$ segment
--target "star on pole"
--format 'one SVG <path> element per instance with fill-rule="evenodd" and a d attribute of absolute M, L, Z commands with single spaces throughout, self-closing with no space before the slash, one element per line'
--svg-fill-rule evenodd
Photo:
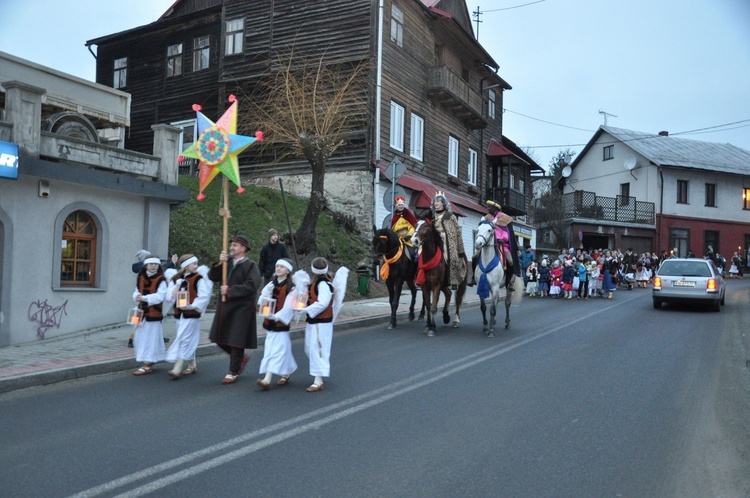
<path fill-rule="evenodd" d="M 257 131 L 254 137 L 236 134 L 237 114 L 237 101 L 235 95 L 230 95 L 228 100 L 233 103 L 215 124 L 199 111 L 203 110 L 200 105 L 194 103 L 193 108 L 197 113 L 198 138 L 195 142 L 182 152 L 182 156 L 199 159 L 199 191 L 198 200 L 205 199 L 204 190 L 208 185 L 218 174 L 222 173 L 238 187 L 237 192 L 242 194 L 245 188 L 241 187 L 237 155 L 255 142 L 263 140 L 263 132 Z"/>

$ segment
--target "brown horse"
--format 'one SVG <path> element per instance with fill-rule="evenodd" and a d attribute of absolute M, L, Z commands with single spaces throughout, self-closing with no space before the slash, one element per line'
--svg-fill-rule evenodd
<path fill-rule="evenodd" d="M 424 331 L 429 337 L 434 337 L 436 333 L 436 325 L 434 316 L 437 312 L 439 298 L 441 291 L 445 296 L 445 303 L 443 309 L 443 324 L 451 323 L 449 309 L 452 293 L 449 282 L 447 264 L 443 255 L 443 244 L 441 236 L 430 222 L 422 220 L 418 224 L 411 242 L 417 247 L 421 248 L 421 255 L 419 261 L 417 283 L 422 286 L 424 304 L 427 309 L 427 319 Z M 460 324 L 460 308 L 466 290 L 469 265 L 465 257 L 464 266 L 465 272 L 461 283 L 458 287 L 456 294 L 456 310 L 452 328 L 458 328 Z"/>

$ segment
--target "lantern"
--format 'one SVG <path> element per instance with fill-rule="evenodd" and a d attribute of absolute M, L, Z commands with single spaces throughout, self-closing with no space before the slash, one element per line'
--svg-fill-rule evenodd
<path fill-rule="evenodd" d="M 143 318 L 143 310 L 137 307 L 133 307 L 135 308 L 130 309 L 128 313 L 127 322 L 128 324 L 138 326 Z"/>
<path fill-rule="evenodd" d="M 177 296 L 176 301 L 177 308 L 183 308 L 188 306 L 189 304 L 189 291 L 185 290 L 182 290 L 177 292 Z"/>
<path fill-rule="evenodd" d="M 269 317 L 275 313 L 276 299 L 265 297 L 260 297 L 259 301 L 260 311 L 260 316 L 265 317 Z"/>
<path fill-rule="evenodd" d="M 307 293 L 297 291 L 293 294 L 292 303 L 292 308 L 295 310 L 300 310 L 306 307 L 307 303 Z"/>

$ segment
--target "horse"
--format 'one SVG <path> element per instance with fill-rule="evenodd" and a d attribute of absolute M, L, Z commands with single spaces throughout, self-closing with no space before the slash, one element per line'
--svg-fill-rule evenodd
<path fill-rule="evenodd" d="M 441 236 L 431 223 L 420 219 L 412 237 L 412 244 L 421 249 L 421 254 L 418 266 L 419 271 L 424 280 L 419 275 L 416 282 L 422 286 L 424 305 L 427 310 L 426 326 L 424 330 L 428 337 L 434 337 L 436 333 L 436 325 L 434 316 L 437 312 L 439 298 L 441 291 L 445 296 L 445 304 L 443 308 L 443 324 L 450 323 L 449 307 L 452 295 L 448 278 L 448 269 L 446 261 L 443 255 L 443 244 Z M 452 327 L 457 329 L 460 325 L 460 308 L 467 285 L 468 267 L 468 260 L 464 259 L 466 271 L 463 279 L 456 292 L 456 311 Z"/>
<path fill-rule="evenodd" d="M 500 298 L 500 292 L 502 288 L 506 287 L 505 276 L 502 260 L 502 256 L 498 253 L 495 236 L 495 225 L 487 221 L 480 221 L 474 243 L 474 257 L 479 259 L 474 273 L 477 284 L 477 292 L 480 298 L 480 307 L 483 319 L 483 333 L 489 337 L 495 337 L 494 329 L 496 322 L 496 306 Z M 506 288 L 505 299 L 505 330 L 510 328 L 510 308 L 514 292 Z M 486 297 L 490 297 L 490 316 L 489 325 L 486 315 Z M 515 274 L 511 277 L 515 280 Z"/>
<path fill-rule="evenodd" d="M 412 295 L 408 318 L 412 322 L 415 318 L 415 306 L 417 291 L 415 280 L 417 269 L 416 256 L 412 260 L 408 254 L 408 248 L 393 230 L 388 228 L 378 229 L 373 225 L 374 236 L 372 241 L 373 249 L 373 257 L 375 264 L 381 264 L 381 276 L 383 276 L 385 267 L 388 275 L 384 277 L 388 291 L 391 310 L 391 317 L 387 330 L 395 329 L 397 325 L 397 312 L 404 283 L 408 286 Z"/>

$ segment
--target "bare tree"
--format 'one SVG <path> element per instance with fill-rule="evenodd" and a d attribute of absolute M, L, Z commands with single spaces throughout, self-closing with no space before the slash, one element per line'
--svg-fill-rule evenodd
<path fill-rule="evenodd" d="M 552 178 L 551 188 L 534 201 L 531 208 L 531 216 L 538 229 L 550 231 L 558 245 L 562 247 L 569 247 L 571 242 L 570 225 L 568 217 L 568 207 L 564 196 L 558 184 L 562 176 L 563 169 L 571 163 L 574 154 L 569 148 L 558 152 L 556 156 L 551 159 L 549 166 L 549 174 Z"/>
<path fill-rule="evenodd" d="M 269 74 L 253 92 L 249 99 L 251 107 L 247 120 L 239 124 L 243 130 L 261 129 L 264 133 L 264 143 L 260 153 L 272 149 L 275 163 L 304 160 L 308 163 L 311 170 L 310 200 L 304 217 L 295 235 L 296 252 L 307 254 L 316 252 L 316 230 L 318 219 L 325 206 L 324 184 L 326 169 L 333 154 L 367 126 L 368 71 L 369 61 L 346 62 L 328 60 L 325 53 L 315 56 L 301 56 L 292 49 L 286 54 L 279 54 Z"/>

